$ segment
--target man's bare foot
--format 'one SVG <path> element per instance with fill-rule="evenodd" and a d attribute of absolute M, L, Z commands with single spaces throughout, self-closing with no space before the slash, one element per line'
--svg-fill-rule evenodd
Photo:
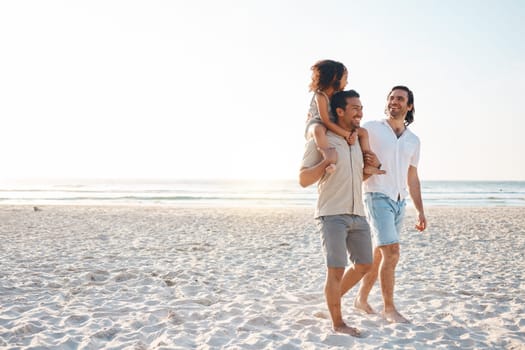
<path fill-rule="evenodd" d="M 388 322 L 393 323 L 410 323 L 410 321 L 400 314 L 397 310 L 387 312 L 383 310 L 382 315 Z"/>
<path fill-rule="evenodd" d="M 372 307 L 367 303 L 369 302 L 362 302 L 357 299 L 355 299 L 354 302 L 354 308 L 355 308 L 367 314 L 375 314 L 375 312 Z"/>
<path fill-rule="evenodd" d="M 362 337 L 362 333 L 357 328 L 346 326 L 348 325 L 344 324 L 343 325 L 335 327 L 334 325 L 333 329 L 335 332 L 340 333 L 348 334 L 355 337 Z"/>
<path fill-rule="evenodd" d="M 369 175 L 375 175 L 386 174 L 386 171 L 378 169 L 378 168 L 371 166 L 365 166 L 363 169 L 363 173 Z"/>

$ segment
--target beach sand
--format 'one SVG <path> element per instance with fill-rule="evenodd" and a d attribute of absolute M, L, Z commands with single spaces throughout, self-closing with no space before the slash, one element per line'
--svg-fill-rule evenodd
<path fill-rule="evenodd" d="M 379 315 L 364 315 L 351 308 L 357 290 L 352 290 L 343 298 L 343 314 L 347 324 L 363 329 L 365 337 L 359 339 L 332 332 L 323 294 L 325 268 L 312 208 L 219 208 L 43 206 L 39 212 L 28 206 L 0 206 L 0 348 L 131 349 L 442 349 L 525 349 L 525 208 L 427 208 L 429 230 L 421 234 L 414 231 L 414 211 L 408 210 L 401 246 L 401 258 L 397 269 L 395 298 L 398 308 L 412 324 L 388 324 Z M 381 308 L 380 290 L 377 283 L 370 297 L 371 306 Z"/>

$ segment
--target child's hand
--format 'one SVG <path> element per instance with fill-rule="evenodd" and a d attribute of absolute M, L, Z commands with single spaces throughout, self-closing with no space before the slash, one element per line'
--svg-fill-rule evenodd
<path fill-rule="evenodd" d="M 357 131 L 355 130 L 353 131 L 352 131 L 346 139 L 347 143 L 350 145 L 354 145 L 357 139 Z"/>
<path fill-rule="evenodd" d="M 328 174 L 330 174 L 334 173 L 336 169 L 336 165 L 335 164 L 331 164 L 325 168 L 325 172 Z"/>

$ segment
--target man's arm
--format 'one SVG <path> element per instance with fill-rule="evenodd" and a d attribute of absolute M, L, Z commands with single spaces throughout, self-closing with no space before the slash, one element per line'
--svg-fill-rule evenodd
<path fill-rule="evenodd" d="M 411 198 L 418 213 L 418 221 L 415 227 L 417 230 L 422 231 L 426 229 L 427 225 L 423 207 L 423 203 L 421 193 L 421 189 L 420 182 L 417 171 L 417 168 L 413 166 L 409 166 L 408 175 L 408 183 L 409 191 Z"/>
<path fill-rule="evenodd" d="M 329 149 L 322 151 L 323 156 L 321 161 L 315 165 L 311 167 L 301 167 L 299 175 L 299 182 L 302 187 L 306 187 L 311 185 L 318 181 L 324 174 L 327 168 L 337 160 L 337 153 L 334 148 L 329 148 Z"/>
<path fill-rule="evenodd" d="M 381 168 L 381 164 L 375 153 L 370 150 L 366 151 L 363 151 L 363 154 L 365 162 L 363 170 L 363 181 L 365 181 L 373 175 L 377 175 L 386 174 L 386 171 L 379 169 Z"/>

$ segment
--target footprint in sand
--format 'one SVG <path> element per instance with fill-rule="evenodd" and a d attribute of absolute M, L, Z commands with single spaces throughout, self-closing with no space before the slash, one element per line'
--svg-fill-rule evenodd
<path fill-rule="evenodd" d="M 92 335 L 92 337 L 96 338 L 109 340 L 113 339 L 115 335 L 119 332 L 119 329 L 115 327 L 111 327 L 113 328 L 106 328 L 99 331 Z"/>
<path fill-rule="evenodd" d="M 122 272 L 118 274 L 113 278 L 115 282 L 124 282 L 133 279 L 137 277 L 135 274 L 128 272 Z"/>
<path fill-rule="evenodd" d="M 170 287 L 174 286 L 176 283 L 174 281 L 167 279 L 164 280 L 164 281 L 167 286 Z"/>
<path fill-rule="evenodd" d="M 314 312 L 313 316 L 318 318 L 325 319 L 329 319 L 329 317 L 327 313 L 322 311 L 319 311 L 315 313 Z"/>
<path fill-rule="evenodd" d="M 91 318 L 87 315 L 70 315 L 72 316 L 68 316 L 64 321 L 64 324 L 70 326 L 76 327 L 81 325 L 88 321 Z"/>

